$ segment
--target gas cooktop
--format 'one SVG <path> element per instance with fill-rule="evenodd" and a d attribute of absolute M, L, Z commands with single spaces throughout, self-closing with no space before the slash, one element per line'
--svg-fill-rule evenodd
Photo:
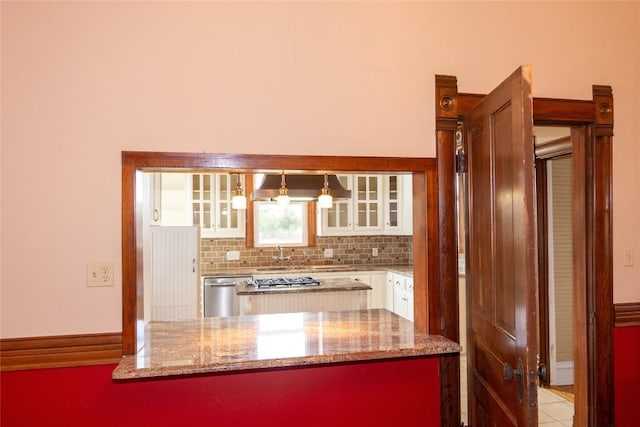
<path fill-rule="evenodd" d="M 289 278 L 286 277 L 282 278 L 273 278 L 253 279 L 252 284 L 258 288 L 267 287 L 280 287 L 303 286 L 314 286 L 319 285 L 319 281 L 310 277 L 293 277 Z"/>

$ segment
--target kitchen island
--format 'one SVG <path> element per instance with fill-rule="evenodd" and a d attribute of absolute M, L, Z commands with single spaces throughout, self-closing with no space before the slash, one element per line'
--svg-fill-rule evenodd
<path fill-rule="evenodd" d="M 177 322 L 150 322 L 146 327 L 144 347 L 138 354 L 124 357 L 112 373 L 114 393 L 126 402 L 137 402 L 140 396 L 153 396 L 154 415 L 163 421 L 172 420 L 176 426 L 207 420 L 217 425 L 249 426 L 254 424 L 288 426 L 364 425 L 379 426 L 393 425 L 431 427 L 440 427 L 440 405 L 439 356 L 459 352 L 460 346 L 448 339 L 415 331 L 412 323 L 384 309 L 354 311 L 276 314 L 203 319 Z"/>
<path fill-rule="evenodd" d="M 262 286 L 256 285 L 257 281 L 251 282 L 241 282 L 236 284 L 236 292 L 238 299 L 240 315 L 246 315 L 303 312 L 354 310 L 367 309 L 367 293 L 371 291 L 371 286 L 362 282 L 345 278 L 335 279 L 326 279 L 314 280 L 308 277 L 290 279 L 264 279 L 268 282 L 272 280 L 277 283 L 286 282 L 290 280 L 309 279 L 312 283 L 297 285 L 296 283 L 286 285 Z"/>
<path fill-rule="evenodd" d="M 186 321 L 150 322 L 145 329 L 145 346 L 135 355 L 124 357 L 113 373 L 113 379 L 120 380 L 289 367 L 436 355 L 459 352 L 461 346 L 445 338 L 415 331 L 412 323 L 384 309 L 368 310 L 269 314 L 253 316 L 217 317 Z"/>

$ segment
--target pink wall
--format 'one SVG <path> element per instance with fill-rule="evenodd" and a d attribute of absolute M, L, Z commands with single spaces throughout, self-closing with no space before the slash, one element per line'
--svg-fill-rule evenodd
<path fill-rule="evenodd" d="M 640 301 L 640 192 L 640 21 L 640 3 L 607 2 L 151 2 L 5 2 L 0 2 L 1 22 L 1 272 L 0 338 L 121 331 L 120 151 L 133 150 L 395 156 L 434 156 L 434 74 L 457 74 L 461 92 L 487 92 L 523 62 L 532 65 L 535 96 L 591 99 L 591 84 L 612 84 L 615 96 L 614 207 L 615 302 Z M 87 261 L 114 261 L 118 280 L 113 288 L 86 288 L 85 272 Z M 622 267 L 622 248 L 636 248 L 636 267 Z"/>
<path fill-rule="evenodd" d="M 285 427 L 312 426 L 440 426 L 440 406 L 437 358 L 430 358 L 284 370 L 125 383 L 113 383 L 110 378 L 114 365 L 31 371 L 7 372 L 0 374 L 1 398 L 0 424 L 4 426 L 113 426 L 118 425 L 159 426 L 280 426 Z"/>

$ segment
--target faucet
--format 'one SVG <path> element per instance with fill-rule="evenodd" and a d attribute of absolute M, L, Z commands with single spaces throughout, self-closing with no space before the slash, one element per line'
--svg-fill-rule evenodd
<path fill-rule="evenodd" d="M 276 250 L 278 250 L 280 251 L 280 255 L 278 256 L 272 256 L 272 261 L 278 262 L 283 261 L 291 261 L 292 259 L 292 257 L 291 256 L 287 256 L 285 257 L 283 253 L 284 249 L 285 248 L 281 245 L 276 245 Z"/>

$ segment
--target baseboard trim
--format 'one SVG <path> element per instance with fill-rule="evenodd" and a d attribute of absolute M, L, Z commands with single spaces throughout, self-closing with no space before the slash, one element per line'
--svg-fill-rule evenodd
<path fill-rule="evenodd" d="M 556 362 L 555 367 L 555 372 L 551 376 L 551 386 L 560 385 L 569 385 L 574 384 L 574 361 L 565 361 L 563 362 Z"/>
<path fill-rule="evenodd" d="M 0 371 L 8 371 L 95 365 L 115 363 L 120 361 L 122 354 L 122 333 L 112 333 L 53 336 L 3 339 L 0 340 Z"/>
<path fill-rule="evenodd" d="M 640 326 L 640 302 L 635 302 L 631 303 L 624 303 L 614 304 L 615 327 Z"/>

